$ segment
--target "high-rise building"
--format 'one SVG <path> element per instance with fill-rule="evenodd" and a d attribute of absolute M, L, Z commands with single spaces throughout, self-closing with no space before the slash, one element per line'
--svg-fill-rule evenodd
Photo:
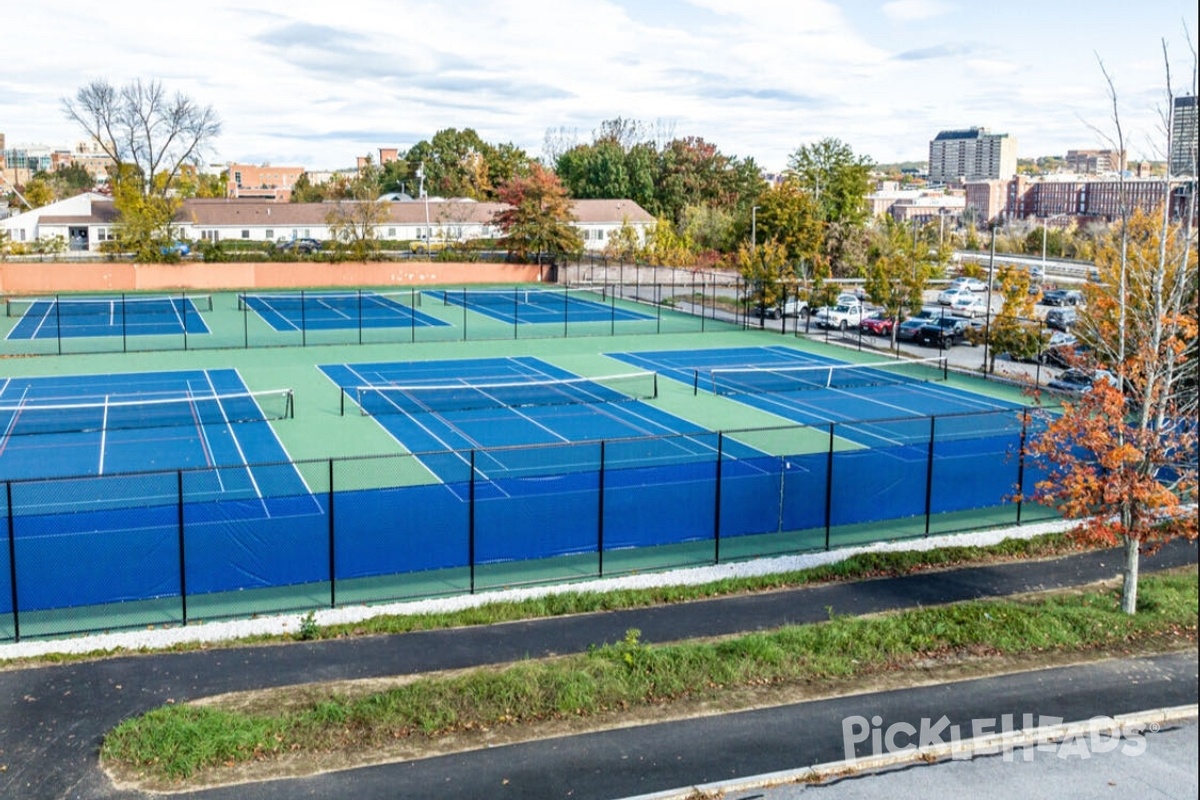
<path fill-rule="evenodd" d="M 1196 176 L 1196 168 L 1198 137 L 1197 96 L 1175 97 L 1172 118 L 1172 134 L 1170 158 L 1170 175 L 1175 176 Z"/>
<path fill-rule="evenodd" d="M 957 183 L 995 179 L 1007 179 L 1016 174 L 1017 160 L 1017 141 L 1007 134 L 992 134 L 985 128 L 975 127 L 970 129 L 942 131 L 929 144 L 929 180 L 933 183 Z"/>
<path fill-rule="evenodd" d="M 1126 160 L 1124 151 L 1108 150 L 1068 150 L 1065 159 L 1070 171 L 1080 174 L 1094 174 L 1124 171 Z"/>

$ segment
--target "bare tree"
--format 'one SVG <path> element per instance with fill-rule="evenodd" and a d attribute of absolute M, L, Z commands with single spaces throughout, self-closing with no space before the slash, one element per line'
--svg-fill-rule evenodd
<path fill-rule="evenodd" d="M 1108 368 L 1115 378 L 1099 380 L 1078 399 L 1064 403 L 1064 413 L 1049 418 L 1045 431 L 1034 438 L 1029 451 L 1034 460 L 1047 467 L 1047 477 L 1038 483 L 1033 497 L 1082 522 L 1076 532 L 1084 540 L 1123 547 L 1125 558 L 1121 607 L 1129 614 L 1136 610 L 1140 555 L 1175 537 L 1195 540 L 1198 532 L 1194 508 L 1197 474 L 1196 386 L 1198 345 L 1196 244 L 1191 222 L 1195 206 L 1190 204 L 1182 221 L 1173 221 L 1170 207 L 1175 188 L 1182 184 L 1168 171 L 1158 212 L 1129 208 L 1122 182 L 1117 226 L 1097 247 L 1096 260 L 1099 281 L 1085 286 L 1086 305 L 1076 330 L 1091 350 L 1092 366 Z M 1101 63 L 1112 105 L 1117 149 L 1124 145 L 1114 81 Z M 1167 154 L 1171 153 L 1173 94 L 1165 43 Z"/>
<path fill-rule="evenodd" d="M 184 164 L 199 164 L 204 153 L 221 132 L 221 122 L 211 106 L 202 106 L 181 92 L 170 97 L 160 82 L 136 80 L 121 87 L 115 87 L 101 78 L 81 87 L 74 98 L 63 98 L 62 105 L 66 116 L 79 125 L 118 166 L 131 166 L 140 181 L 142 197 L 166 196 Z"/>

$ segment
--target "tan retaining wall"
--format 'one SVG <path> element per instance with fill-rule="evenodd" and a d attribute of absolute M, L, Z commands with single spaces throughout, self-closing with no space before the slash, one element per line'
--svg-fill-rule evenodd
<path fill-rule="evenodd" d="M 292 262 L 143 264 L 109 262 L 97 263 L 0 263 L 0 293 L 15 295 L 84 291 L 105 292 L 184 290 L 281 289 L 319 287 L 442 285 L 535 282 L 540 280 L 544 268 L 533 265 L 483 263 L 403 262 L 342 263 Z"/>

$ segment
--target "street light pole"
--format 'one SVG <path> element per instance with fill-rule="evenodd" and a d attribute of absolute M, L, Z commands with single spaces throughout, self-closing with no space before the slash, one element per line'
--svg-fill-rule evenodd
<path fill-rule="evenodd" d="M 985 376 L 989 373 L 990 326 L 992 290 L 994 275 L 996 231 L 995 224 L 991 229 L 991 238 L 988 273 L 988 282 L 986 292 L 985 331 L 985 338 L 982 370 Z"/>

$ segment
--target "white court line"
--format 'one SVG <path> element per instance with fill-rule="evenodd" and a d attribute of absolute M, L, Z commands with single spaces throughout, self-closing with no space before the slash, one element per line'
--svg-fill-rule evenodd
<path fill-rule="evenodd" d="M 217 404 L 221 411 L 222 417 L 239 456 L 246 471 L 256 496 L 260 502 L 266 515 L 270 517 L 269 510 L 266 505 L 263 494 L 251 469 L 247 458 L 240 442 L 224 408 L 222 403 L 218 400 Z M 218 393 L 212 382 L 211 374 L 205 369 L 204 374 L 209 386 L 214 396 Z"/>
<path fill-rule="evenodd" d="M 108 398 L 106 395 L 104 403 L 100 435 L 100 440 L 98 474 L 103 476 L 104 472 L 104 465 L 106 449 L 108 410 Z"/>

